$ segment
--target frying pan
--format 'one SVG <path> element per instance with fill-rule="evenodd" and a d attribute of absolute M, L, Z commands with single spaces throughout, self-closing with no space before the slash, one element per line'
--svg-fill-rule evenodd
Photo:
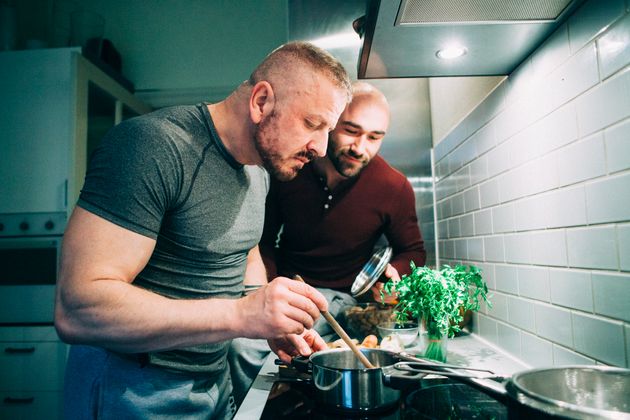
<path fill-rule="evenodd" d="M 489 380 L 489 376 L 481 377 L 455 371 L 451 368 L 440 368 L 439 365 L 413 362 L 398 362 L 392 367 L 399 370 L 416 373 L 432 373 L 449 377 L 472 386 L 507 404 L 511 418 L 526 418 L 533 416 L 548 418 L 597 419 L 607 418 L 622 419 L 630 419 L 630 369 L 595 365 L 591 366 L 565 366 L 549 367 L 523 371 L 515 374 L 504 384 Z"/>

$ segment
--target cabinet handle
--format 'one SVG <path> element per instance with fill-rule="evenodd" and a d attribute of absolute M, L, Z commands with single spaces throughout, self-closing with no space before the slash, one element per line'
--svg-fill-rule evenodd
<path fill-rule="evenodd" d="M 68 205 L 68 179 L 66 179 L 64 183 L 64 190 L 63 194 L 64 208 L 67 209 Z"/>
<path fill-rule="evenodd" d="M 18 348 L 8 347 L 4 349 L 5 353 L 14 354 L 34 353 L 35 351 L 35 347 Z"/>
<path fill-rule="evenodd" d="M 5 404 L 31 404 L 33 403 L 35 398 L 33 397 L 18 398 L 12 397 L 5 397 L 4 400 L 3 400 Z"/>

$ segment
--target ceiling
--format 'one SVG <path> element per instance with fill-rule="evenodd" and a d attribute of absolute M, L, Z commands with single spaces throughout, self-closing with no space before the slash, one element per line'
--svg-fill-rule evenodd
<path fill-rule="evenodd" d="M 369 0 L 366 15 L 359 30 L 364 33 L 358 72 L 359 78 L 398 78 L 419 77 L 508 75 L 546 39 L 583 1 L 577 0 Z M 438 50 L 453 44 L 465 47 L 466 54 L 456 59 L 447 60 L 438 58 L 436 54 Z"/>

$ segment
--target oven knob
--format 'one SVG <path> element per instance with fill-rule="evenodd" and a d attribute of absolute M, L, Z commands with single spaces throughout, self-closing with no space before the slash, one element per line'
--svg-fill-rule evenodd
<path fill-rule="evenodd" d="M 27 231 L 29 228 L 29 224 L 26 222 L 21 222 L 19 225 L 19 229 L 22 231 Z"/>
<path fill-rule="evenodd" d="M 55 225 L 53 221 L 52 220 L 48 220 L 44 225 L 45 229 L 49 231 L 54 229 Z"/>

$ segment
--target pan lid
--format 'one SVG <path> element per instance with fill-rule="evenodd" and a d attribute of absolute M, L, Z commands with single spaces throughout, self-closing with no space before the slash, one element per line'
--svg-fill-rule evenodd
<path fill-rule="evenodd" d="M 351 288 L 351 294 L 356 297 L 361 295 L 368 291 L 383 273 L 392 256 L 393 251 L 391 247 L 385 247 L 373 254 L 369 261 L 364 265 L 362 269 L 356 277 Z"/>

